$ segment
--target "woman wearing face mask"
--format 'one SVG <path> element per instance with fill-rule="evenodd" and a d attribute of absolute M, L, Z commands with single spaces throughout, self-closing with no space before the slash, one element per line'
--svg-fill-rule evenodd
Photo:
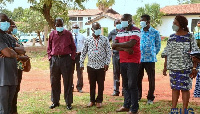
<path fill-rule="evenodd" d="M 188 53 L 188 52 L 198 50 L 197 46 L 196 41 L 192 35 L 189 31 L 187 25 L 188 25 L 188 21 L 184 16 L 178 15 L 177 15 L 174 20 L 172 28 L 175 33 L 171 35 L 170 36 L 167 42 L 167 45 L 161 55 L 165 60 L 163 72 L 163 75 L 167 76 L 166 71 L 169 70 L 170 82 L 171 87 L 172 91 L 172 109 L 177 107 L 177 103 L 180 95 L 180 91 L 182 94 L 183 105 L 182 112 L 185 113 L 183 109 L 187 109 L 189 101 L 190 95 L 190 91 L 189 91 L 192 87 L 192 78 L 196 77 L 197 70 L 196 72 L 197 63 L 193 64 L 191 57 Z"/>

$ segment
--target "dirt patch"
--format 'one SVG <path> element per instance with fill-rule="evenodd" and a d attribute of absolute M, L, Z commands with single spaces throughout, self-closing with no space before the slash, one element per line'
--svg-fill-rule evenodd
<path fill-rule="evenodd" d="M 37 91 L 35 90 L 44 91 L 51 91 L 50 80 L 49 70 L 44 71 L 38 70 L 31 70 L 29 73 L 25 72 L 23 73 L 23 77 L 21 85 L 21 92 L 30 91 Z M 156 74 L 156 80 L 155 97 L 155 101 L 162 100 L 171 100 L 171 90 L 169 80 L 169 76 L 165 76 L 158 74 Z M 111 69 L 110 69 L 106 72 L 105 87 L 104 94 L 111 95 L 113 91 L 113 74 Z M 149 87 L 148 78 L 146 74 L 143 79 L 143 93 L 142 98 L 146 99 Z M 89 83 L 87 73 L 85 69 L 84 72 L 84 84 L 83 91 L 89 93 Z M 200 98 L 194 98 L 193 96 L 194 88 L 196 81 L 194 78 L 193 82 L 193 86 L 191 91 L 191 97 L 190 102 L 195 102 L 200 103 Z M 75 71 L 74 80 L 74 84 L 76 87 L 77 78 L 76 73 Z M 75 93 L 74 93 L 76 96 L 77 91 L 75 87 Z M 179 101 L 183 101 L 180 99 L 182 98 L 180 95 Z M 121 92 L 122 88 L 120 85 L 120 90 Z M 63 92 L 63 85 L 62 87 L 62 94 Z M 121 96 L 121 93 L 120 94 Z"/>

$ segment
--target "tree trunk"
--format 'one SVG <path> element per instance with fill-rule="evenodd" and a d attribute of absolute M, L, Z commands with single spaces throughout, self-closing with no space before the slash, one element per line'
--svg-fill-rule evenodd
<path fill-rule="evenodd" d="M 49 3 L 50 4 L 44 3 L 42 13 L 48 24 L 50 28 L 56 29 L 55 28 L 54 24 L 55 26 L 54 21 L 54 20 L 50 14 L 50 11 L 52 7 L 52 0 L 48 2 L 51 2 Z"/>
<path fill-rule="evenodd" d="M 46 24 L 44 27 L 44 45 L 47 46 L 48 36 L 48 26 Z"/>
<path fill-rule="evenodd" d="M 45 46 L 42 44 L 42 41 L 40 37 L 40 31 L 37 31 L 37 34 L 39 38 L 39 42 L 41 46 Z"/>

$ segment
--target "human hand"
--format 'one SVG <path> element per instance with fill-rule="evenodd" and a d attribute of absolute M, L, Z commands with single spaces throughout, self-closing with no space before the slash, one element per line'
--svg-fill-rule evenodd
<path fill-rule="evenodd" d="M 134 52 L 132 48 L 125 48 L 124 51 L 128 52 L 131 56 Z"/>
<path fill-rule="evenodd" d="M 80 67 L 80 70 L 83 71 L 84 69 L 84 67 Z"/>
<path fill-rule="evenodd" d="M 193 56 L 192 57 L 192 61 L 198 63 L 200 62 L 200 61 L 197 57 Z"/>
<path fill-rule="evenodd" d="M 167 72 L 166 74 L 167 71 L 167 68 L 165 66 L 163 70 L 163 75 L 166 76 L 167 76 Z"/>
<path fill-rule="evenodd" d="M 20 60 L 24 62 L 28 61 L 29 57 L 27 56 L 20 56 L 19 59 Z"/>
<path fill-rule="evenodd" d="M 2 54 L 0 54 L 0 58 L 3 58 L 6 57 Z"/>
<path fill-rule="evenodd" d="M 108 65 L 104 65 L 104 71 L 107 71 L 109 67 Z"/>
<path fill-rule="evenodd" d="M 196 77 L 198 72 L 197 71 L 196 69 L 192 69 L 192 71 L 190 75 L 189 75 L 191 79 L 192 77 L 192 79 Z"/>
<path fill-rule="evenodd" d="M 112 43 L 111 47 L 113 48 L 111 49 L 115 49 L 117 47 L 116 43 Z"/>

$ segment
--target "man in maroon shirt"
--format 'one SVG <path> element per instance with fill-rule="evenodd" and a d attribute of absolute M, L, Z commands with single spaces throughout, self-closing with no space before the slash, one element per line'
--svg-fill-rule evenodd
<path fill-rule="evenodd" d="M 49 39 L 47 52 L 50 63 L 50 70 L 51 88 L 52 88 L 51 93 L 51 101 L 54 103 L 48 108 L 52 109 L 58 106 L 59 106 L 60 95 L 61 91 L 61 75 L 62 73 L 64 88 L 64 97 L 67 107 L 68 110 L 71 110 L 72 108 L 71 104 L 73 103 L 73 95 L 72 90 L 73 90 L 72 86 L 73 82 L 72 67 L 72 60 L 74 60 L 75 59 L 76 49 L 71 32 L 68 31 L 64 29 L 63 24 L 63 19 L 59 18 L 56 18 L 55 22 L 56 30 L 52 31 L 50 34 Z"/>

